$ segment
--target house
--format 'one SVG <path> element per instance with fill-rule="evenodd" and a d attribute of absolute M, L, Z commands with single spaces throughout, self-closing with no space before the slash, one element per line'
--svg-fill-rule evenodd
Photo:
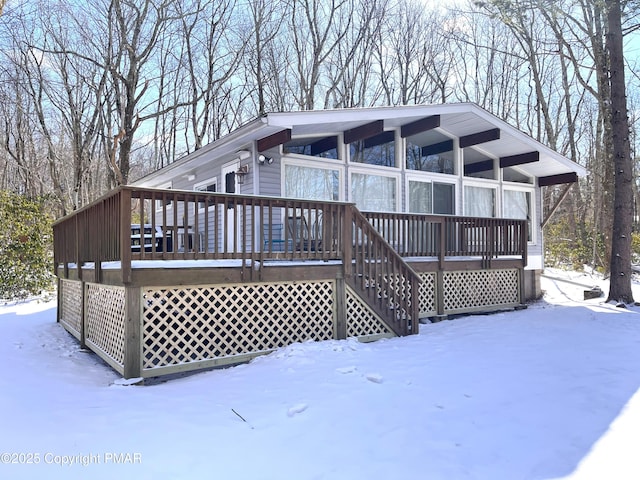
<path fill-rule="evenodd" d="M 553 185 L 574 183 L 586 170 L 472 103 L 269 113 L 172 164 L 114 192 L 56 223 L 54 230 L 56 272 L 60 282 L 59 322 L 125 376 L 149 376 L 239 362 L 295 341 L 355 336 L 364 340 L 417 333 L 419 318 L 518 306 L 539 295 L 539 275 L 543 267 L 542 188 Z"/>

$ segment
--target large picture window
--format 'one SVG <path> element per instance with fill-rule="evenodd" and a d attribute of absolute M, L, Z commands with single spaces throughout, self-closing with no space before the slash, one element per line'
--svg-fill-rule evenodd
<path fill-rule="evenodd" d="M 351 201 L 355 203 L 359 209 L 369 211 L 397 211 L 396 193 L 397 185 L 397 180 L 395 177 L 357 173 L 352 173 L 351 178 Z"/>
<path fill-rule="evenodd" d="M 328 200 L 335 201 L 339 200 L 339 179 L 340 175 L 338 170 L 332 169 L 317 168 L 299 165 L 285 164 L 284 192 L 286 197 L 293 198 L 300 198 L 314 200 Z"/>
<path fill-rule="evenodd" d="M 473 186 L 464 186 L 464 211 L 466 216 L 483 217 L 495 217 L 496 211 L 496 188 L 489 188 Z"/>

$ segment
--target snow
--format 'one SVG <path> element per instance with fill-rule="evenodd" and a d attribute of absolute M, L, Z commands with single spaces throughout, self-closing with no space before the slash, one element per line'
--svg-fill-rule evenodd
<path fill-rule="evenodd" d="M 622 310 L 599 299 L 583 301 L 581 284 L 608 286 L 595 276 L 573 275 L 571 284 L 560 280 L 562 271 L 543 279 L 544 299 L 521 311 L 463 317 L 421 326 L 420 335 L 362 343 L 352 340 L 294 344 L 240 366 L 138 385 L 123 380 L 91 352 L 81 350 L 76 340 L 55 323 L 55 302 L 31 301 L 0 306 L 0 478 L 5 479 L 162 479 L 225 478 L 248 479 L 515 479 L 564 480 L 640 478 L 640 306 Z"/>

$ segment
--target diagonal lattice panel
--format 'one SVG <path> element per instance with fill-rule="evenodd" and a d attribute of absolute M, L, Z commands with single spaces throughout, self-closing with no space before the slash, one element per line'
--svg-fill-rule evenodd
<path fill-rule="evenodd" d="M 86 342 L 98 348 L 118 364 L 124 366 L 125 324 L 126 313 L 125 306 L 125 287 L 109 286 L 89 283 L 87 294 Z"/>
<path fill-rule="evenodd" d="M 61 297 L 61 302 L 60 323 L 71 333 L 79 339 L 80 337 L 82 318 L 82 281 L 60 279 Z"/>
<path fill-rule="evenodd" d="M 517 269 L 505 269 L 503 270 L 490 270 L 445 272 L 443 276 L 443 296 L 445 313 L 451 313 L 475 310 L 485 307 L 513 306 L 519 304 L 519 274 Z"/>
<path fill-rule="evenodd" d="M 393 333 L 391 329 L 387 327 L 371 309 L 347 286 L 346 293 L 346 301 L 347 337 L 356 337 L 383 334 L 389 334 Z"/>
<path fill-rule="evenodd" d="M 419 289 L 419 307 L 420 317 L 426 317 L 437 313 L 436 300 L 436 274 L 427 272 L 418 274 L 422 280 Z"/>
<path fill-rule="evenodd" d="M 319 282 L 252 284 L 226 286 L 218 285 L 191 287 L 143 289 L 143 368 L 147 369 L 270 350 L 296 342 L 331 339 L 334 335 L 334 294 L 333 281 Z"/>

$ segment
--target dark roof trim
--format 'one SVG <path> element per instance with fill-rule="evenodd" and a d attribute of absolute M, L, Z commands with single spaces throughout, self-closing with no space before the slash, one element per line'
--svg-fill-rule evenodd
<path fill-rule="evenodd" d="M 422 156 L 426 156 L 433 155 L 446 152 L 453 150 L 453 140 L 447 140 L 442 142 L 422 147 L 421 152 Z"/>
<path fill-rule="evenodd" d="M 574 183 L 578 181 L 577 173 L 573 172 L 569 172 L 571 173 L 566 173 L 538 178 L 538 185 L 541 187 L 561 184 Z"/>
<path fill-rule="evenodd" d="M 526 153 L 508 156 L 500 157 L 500 168 L 504 168 L 522 164 L 536 162 L 540 160 L 540 155 L 539 151 L 534 151 Z"/>
<path fill-rule="evenodd" d="M 487 160 L 469 164 L 464 165 L 464 175 L 466 176 L 471 174 L 485 171 L 492 170 L 494 166 L 494 161 L 491 159 Z"/>
<path fill-rule="evenodd" d="M 471 146 L 488 142 L 494 140 L 500 139 L 500 128 L 492 129 L 460 137 L 459 142 L 461 148 L 463 148 Z"/>
<path fill-rule="evenodd" d="M 257 148 L 259 152 L 262 152 L 291 140 L 292 133 L 291 129 L 285 129 L 263 138 L 259 139 L 257 142 Z"/>
<path fill-rule="evenodd" d="M 364 147 L 369 148 L 391 142 L 393 142 L 395 138 L 395 132 L 390 130 L 391 131 L 385 131 L 372 137 L 367 138 L 364 142 Z"/>
<path fill-rule="evenodd" d="M 332 149 L 337 149 L 338 144 L 337 141 L 337 136 L 330 136 L 317 141 L 311 144 L 311 155 L 317 156 L 323 153 Z"/>
<path fill-rule="evenodd" d="M 436 128 L 440 126 L 440 115 L 433 115 L 401 126 L 401 137 L 403 138 Z"/>
<path fill-rule="evenodd" d="M 344 131 L 344 143 L 349 144 L 359 140 L 363 140 L 383 132 L 384 128 L 384 120 L 376 120 L 376 121 L 369 123 Z"/>

